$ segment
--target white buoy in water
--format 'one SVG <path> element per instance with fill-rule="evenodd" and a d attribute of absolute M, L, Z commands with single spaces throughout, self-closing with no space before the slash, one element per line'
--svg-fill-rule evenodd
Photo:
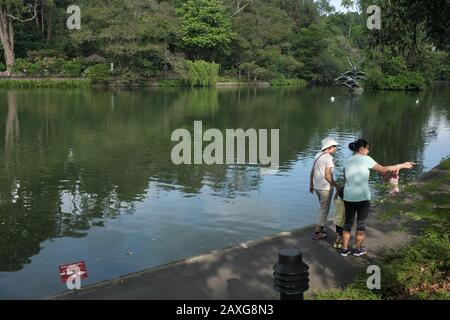
<path fill-rule="evenodd" d="M 332 96 L 330 100 L 331 100 L 332 103 L 335 102 L 335 97 Z"/>
<path fill-rule="evenodd" d="M 417 99 L 416 102 L 416 104 L 419 104 L 419 99 Z"/>

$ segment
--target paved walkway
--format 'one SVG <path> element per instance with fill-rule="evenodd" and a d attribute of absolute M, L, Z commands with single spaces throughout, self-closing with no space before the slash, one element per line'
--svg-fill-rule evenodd
<path fill-rule="evenodd" d="M 310 291 L 340 287 L 348 283 L 357 272 L 365 269 L 376 255 L 377 250 L 385 246 L 401 245 L 411 237 L 402 231 L 391 232 L 397 228 L 399 222 L 382 223 L 373 217 L 377 215 L 375 210 L 368 222 L 369 228 L 367 232 L 366 243 L 369 248 L 368 255 L 363 257 L 341 257 L 332 246 L 333 236 L 327 240 L 315 241 L 311 239 L 312 227 L 305 228 L 241 244 L 237 246 L 181 261 L 157 268 L 147 270 L 83 288 L 80 292 L 61 295 L 56 299 L 161 299 L 180 300 L 213 299 L 231 299 L 235 300 L 250 299 L 279 299 L 278 293 L 272 289 L 272 267 L 277 261 L 279 251 L 286 248 L 297 248 L 302 251 L 304 260 L 310 267 Z M 328 233 L 332 236 L 333 230 L 328 227 Z"/>

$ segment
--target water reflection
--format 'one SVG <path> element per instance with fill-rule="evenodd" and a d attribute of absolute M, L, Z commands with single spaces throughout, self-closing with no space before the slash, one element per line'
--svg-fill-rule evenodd
<path fill-rule="evenodd" d="M 331 88 L 297 89 L 179 90 L 139 91 L 96 91 L 68 90 L 0 91 L 0 102 L 1 130 L 5 135 L 0 161 L 0 271 L 18 271 L 40 252 L 43 241 L 64 237 L 84 237 L 93 226 L 100 227 L 108 220 L 126 214 L 135 215 L 139 203 L 162 191 L 179 193 L 187 197 L 218 197 L 229 201 L 242 197 L 249 197 L 253 191 L 260 191 L 263 185 L 270 187 L 256 166 L 197 165 L 193 166 L 174 166 L 170 160 L 170 151 L 174 144 L 170 142 L 170 135 L 176 128 L 185 128 L 192 131 L 194 120 L 201 120 L 205 130 L 209 128 L 225 129 L 230 128 L 280 129 L 280 176 L 289 176 L 297 166 L 308 168 L 322 138 L 331 134 L 344 143 L 362 135 L 371 142 L 371 153 L 378 162 L 388 164 L 408 160 L 417 161 L 420 165 L 409 174 L 409 180 L 421 173 L 426 143 L 438 139 L 438 133 L 449 128 L 449 92 L 438 87 L 422 95 L 420 105 L 415 105 L 416 95 L 404 93 L 367 93 L 351 97 L 344 90 Z M 306 189 L 306 177 L 300 177 L 285 188 L 298 190 L 299 195 Z M 182 210 L 184 203 L 182 199 L 176 199 L 168 210 Z M 277 210 L 293 211 L 290 204 L 277 203 Z M 341 152 L 337 158 L 337 166 L 341 165 L 347 153 Z M 329 102 L 330 95 L 337 96 L 334 104 Z M 199 212 L 186 212 L 190 216 Z M 223 216 L 214 222 L 227 218 Z"/>

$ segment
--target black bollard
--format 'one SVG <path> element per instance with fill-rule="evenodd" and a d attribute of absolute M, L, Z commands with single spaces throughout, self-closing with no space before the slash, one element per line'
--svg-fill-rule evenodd
<path fill-rule="evenodd" d="M 280 300 L 304 300 L 304 292 L 309 289 L 309 266 L 302 261 L 302 252 L 296 249 L 284 249 L 279 254 L 279 262 L 273 266 L 274 271 L 273 275 L 274 279 L 274 289 L 280 293 Z"/>

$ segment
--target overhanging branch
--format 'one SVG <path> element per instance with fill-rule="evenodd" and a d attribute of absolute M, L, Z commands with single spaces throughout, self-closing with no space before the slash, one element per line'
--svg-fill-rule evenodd
<path fill-rule="evenodd" d="M 33 16 L 27 19 L 23 19 L 16 17 L 11 14 L 7 14 L 6 16 L 14 20 L 17 20 L 21 22 L 25 22 L 33 20 L 37 15 L 37 11 L 38 1 L 36 1 L 35 3 L 34 1 L 34 6 L 33 10 L 34 12 Z"/>
<path fill-rule="evenodd" d="M 235 16 L 236 15 L 247 7 L 250 3 L 248 3 L 246 4 L 242 7 L 237 10 L 232 16 Z"/>

